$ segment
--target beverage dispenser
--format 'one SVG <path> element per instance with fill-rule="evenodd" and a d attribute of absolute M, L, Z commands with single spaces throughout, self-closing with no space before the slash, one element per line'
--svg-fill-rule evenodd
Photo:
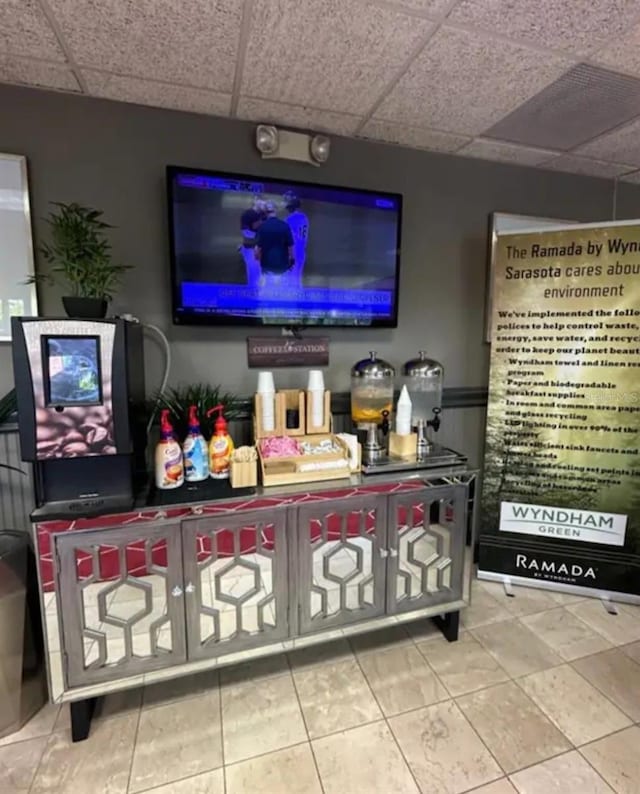
<path fill-rule="evenodd" d="M 146 426 L 140 410 L 145 398 L 142 326 L 121 319 L 89 320 L 76 319 L 12 318 L 14 373 L 18 403 L 19 425 L 22 459 L 34 463 L 37 516 L 41 518 L 80 516 L 132 508 L 136 475 L 145 476 Z"/>
<path fill-rule="evenodd" d="M 431 445 L 427 435 L 427 428 L 432 427 L 436 432 L 440 425 L 440 421 L 444 368 L 439 362 L 427 357 L 425 351 L 420 351 L 418 357 L 410 360 L 404 364 L 402 372 L 402 384 L 406 385 L 412 402 L 412 424 L 418 436 L 418 443 L 417 453 L 419 458 L 430 451 Z"/>
<path fill-rule="evenodd" d="M 386 457 L 389 422 L 393 402 L 395 370 L 388 362 L 378 358 L 376 352 L 371 351 L 369 357 L 356 363 L 351 369 L 351 415 L 363 447 L 363 456 L 365 463 L 371 464 Z"/>

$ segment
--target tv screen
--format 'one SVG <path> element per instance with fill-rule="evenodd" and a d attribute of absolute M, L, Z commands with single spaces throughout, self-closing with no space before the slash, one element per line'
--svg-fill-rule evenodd
<path fill-rule="evenodd" d="M 181 324 L 361 326 L 397 326 L 399 258 L 402 199 L 401 195 L 172 167 L 167 168 L 174 323 Z"/>
<path fill-rule="evenodd" d="M 55 406 L 79 406 L 101 404 L 101 384 L 99 358 L 99 337 L 44 337 L 47 404 Z"/>

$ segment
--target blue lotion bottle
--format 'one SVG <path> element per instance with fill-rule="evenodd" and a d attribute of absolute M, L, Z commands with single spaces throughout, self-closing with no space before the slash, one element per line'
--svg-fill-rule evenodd
<path fill-rule="evenodd" d="M 189 422 L 188 433 L 183 444 L 183 451 L 185 478 L 186 482 L 200 482 L 206 480 L 209 476 L 208 447 L 207 443 L 201 432 L 200 425 L 197 413 L 197 406 L 191 405 L 189 411 Z"/>

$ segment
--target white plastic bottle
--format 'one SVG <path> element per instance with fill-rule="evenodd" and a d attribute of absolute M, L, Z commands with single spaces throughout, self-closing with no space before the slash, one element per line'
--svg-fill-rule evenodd
<path fill-rule="evenodd" d="M 184 481 L 184 470 L 182 450 L 174 435 L 173 428 L 169 420 L 169 411 L 165 409 L 161 413 L 161 438 L 156 447 L 155 458 L 155 484 L 158 489 L 172 489 L 180 487 Z"/>
<path fill-rule="evenodd" d="M 399 435 L 409 435 L 411 431 L 412 407 L 412 403 L 406 385 L 403 385 L 396 407 L 396 433 Z"/>

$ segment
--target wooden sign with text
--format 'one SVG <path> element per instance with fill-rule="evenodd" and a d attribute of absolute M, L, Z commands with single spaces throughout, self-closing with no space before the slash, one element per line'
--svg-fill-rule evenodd
<path fill-rule="evenodd" d="M 327 366 L 329 362 L 329 337 L 321 337 L 298 338 L 293 337 L 247 337 L 247 349 L 248 367 L 253 368 L 282 367 L 310 367 Z"/>

